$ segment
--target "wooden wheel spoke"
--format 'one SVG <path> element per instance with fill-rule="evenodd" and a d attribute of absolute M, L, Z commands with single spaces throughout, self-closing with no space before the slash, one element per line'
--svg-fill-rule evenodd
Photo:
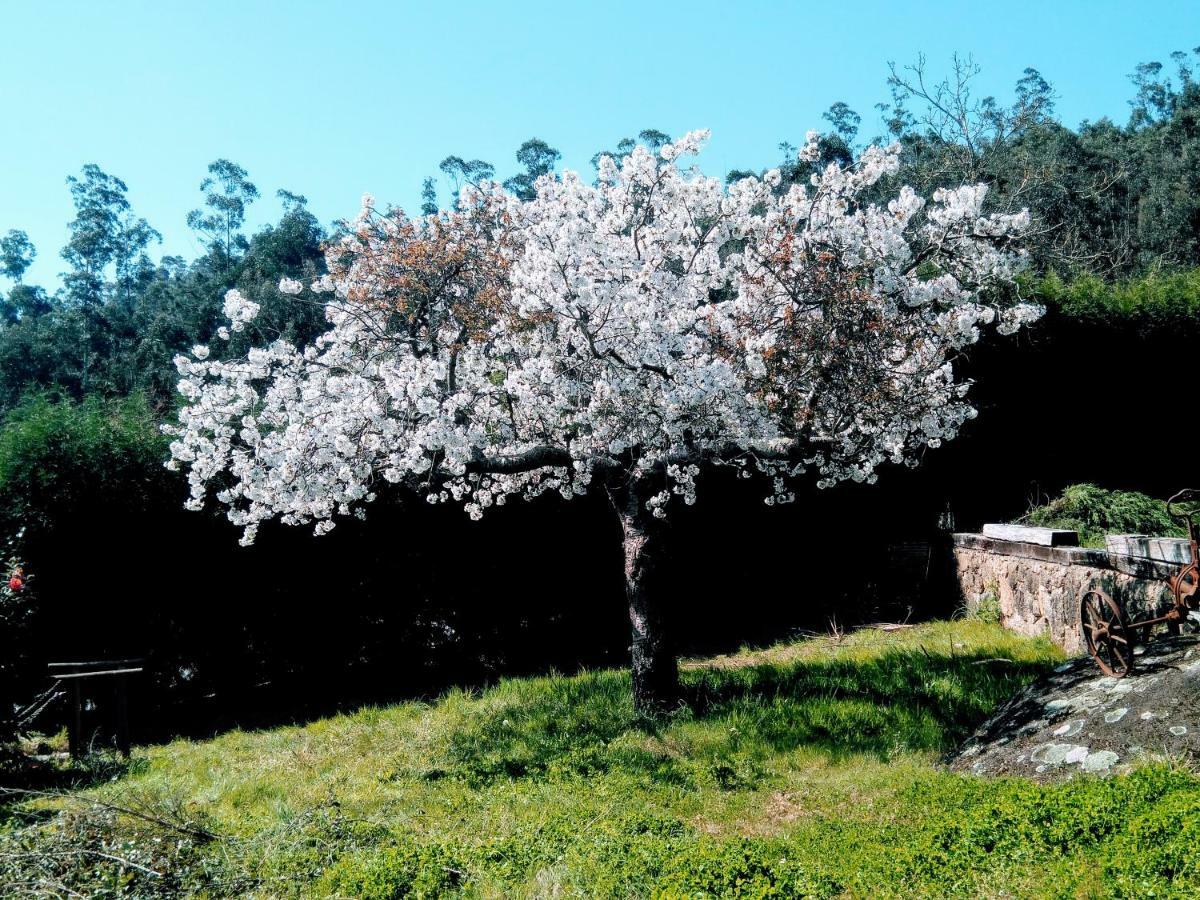
<path fill-rule="evenodd" d="M 1107 674 L 1119 678 L 1129 673 L 1133 666 L 1132 647 L 1133 640 L 1130 636 L 1122 608 L 1102 590 L 1095 589 L 1084 592 L 1080 604 L 1080 618 L 1081 630 L 1087 649 L 1101 669 Z"/>

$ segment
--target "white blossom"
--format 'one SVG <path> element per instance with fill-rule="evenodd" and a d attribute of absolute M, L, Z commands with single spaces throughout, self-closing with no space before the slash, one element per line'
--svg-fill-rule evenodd
<path fill-rule="evenodd" d="M 234 360 L 212 360 L 201 346 L 176 360 L 185 404 L 171 433 L 172 463 L 187 470 L 193 509 L 212 495 L 251 542 L 260 522 L 273 518 L 327 532 L 337 515 L 360 514 L 379 483 L 404 484 L 433 503 L 456 502 L 474 519 L 513 497 L 533 498 L 549 491 L 569 499 L 612 479 L 646 482 L 649 512 L 663 517 L 674 497 L 693 504 L 705 466 L 730 466 L 742 477 L 765 476 L 768 504 L 792 502 L 794 478 L 811 477 L 823 488 L 845 481 L 873 482 L 880 464 L 917 462 L 923 449 L 953 438 L 975 414 L 951 361 L 990 325 L 1009 333 L 1036 319 L 1041 308 L 1018 300 L 1010 283 L 1024 260 L 1014 244 L 1029 222 L 1026 215 L 986 215 L 982 185 L 937 192 L 928 202 L 906 187 L 881 206 L 863 199 L 880 179 L 899 170 L 899 147 L 868 148 L 854 166 L 829 165 L 807 184 L 784 187 L 777 171 L 728 186 L 677 163 L 700 149 L 709 134 L 697 130 L 653 153 L 639 146 L 620 162 L 603 157 L 595 186 L 573 173 L 538 180 L 536 198 L 523 203 L 495 184 L 463 190 L 457 211 L 416 219 L 378 210 L 369 194 L 347 234 L 327 250 L 327 274 L 308 285 L 325 300 L 328 330 L 306 347 L 275 341 Z M 258 305 L 231 289 L 218 338 L 243 329 L 259 312 Z M 817 134 L 811 133 L 800 156 L 815 161 Z M 297 294 L 304 285 L 285 277 L 279 290 Z"/>
<path fill-rule="evenodd" d="M 245 324 L 253 320 L 257 315 L 260 309 L 260 305 L 248 299 L 238 289 L 230 289 L 224 296 L 223 311 L 229 320 L 234 331 L 240 331 L 244 329 Z"/>

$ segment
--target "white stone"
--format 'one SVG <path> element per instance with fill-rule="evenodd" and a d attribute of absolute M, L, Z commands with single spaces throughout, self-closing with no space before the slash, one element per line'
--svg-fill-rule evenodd
<path fill-rule="evenodd" d="M 1102 750 L 1090 753 L 1083 761 L 1081 766 L 1082 770 L 1090 772 L 1099 772 L 1106 771 L 1119 761 L 1120 757 L 1115 752 L 1108 750 Z"/>
<path fill-rule="evenodd" d="M 1078 546 L 1078 533 L 1070 530 L 996 523 L 984 524 L 982 532 L 985 537 L 1003 540 L 1049 546 Z"/>
<path fill-rule="evenodd" d="M 1060 765 L 1069 761 L 1073 762 L 1082 760 L 1087 754 L 1087 748 L 1084 746 L 1060 743 L 1049 743 L 1039 747 L 1032 752 L 1031 759 L 1035 762 L 1040 762 L 1049 765 Z"/>
<path fill-rule="evenodd" d="M 1084 724 L 1084 720 L 1073 720 L 1065 723 L 1057 728 L 1053 733 L 1056 736 L 1064 736 L 1068 737 L 1073 736 L 1081 731 Z"/>
<path fill-rule="evenodd" d="M 1186 539 L 1151 537 L 1144 535 L 1106 535 L 1105 541 L 1107 550 L 1110 554 L 1177 564 L 1191 563 L 1191 543 Z"/>
<path fill-rule="evenodd" d="M 1065 764 L 1083 763 L 1089 755 L 1089 750 L 1084 746 L 1077 746 L 1062 759 Z"/>

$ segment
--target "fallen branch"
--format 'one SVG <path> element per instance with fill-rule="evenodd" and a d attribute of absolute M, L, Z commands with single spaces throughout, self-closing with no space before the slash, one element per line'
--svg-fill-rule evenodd
<path fill-rule="evenodd" d="M 53 791 L 42 791 L 30 789 L 0 787 L 0 796 L 11 795 L 20 795 L 34 797 L 61 799 L 93 806 L 112 812 L 129 816 L 206 842 L 220 840 L 221 836 L 205 829 L 177 823 L 154 814 L 122 806 L 87 795 Z"/>
<path fill-rule="evenodd" d="M 159 878 L 164 877 L 163 873 L 120 856 L 88 848 L 78 848 L 80 849 L 49 851 L 32 851 L 21 853 L 12 853 L 0 854 L 0 859 L 67 857 L 86 855 L 92 855 L 136 869 L 145 873 Z"/>

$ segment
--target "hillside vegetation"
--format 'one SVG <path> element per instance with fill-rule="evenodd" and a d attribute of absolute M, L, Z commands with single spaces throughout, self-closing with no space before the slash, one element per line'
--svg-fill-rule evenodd
<path fill-rule="evenodd" d="M 140 749 L 122 777 L 62 796 L 17 796 L 6 812 L 0 866 L 14 895 L 56 885 L 90 896 L 679 896 L 1023 896 L 1194 896 L 1200 885 L 1194 848 L 1200 833 L 1200 780 L 1178 767 L 1157 764 L 1108 781 L 1083 779 L 1057 786 L 956 776 L 940 770 L 936 762 L 1003 698 L 1061 660 L 1056 649 L 975 620 L 812 639 L 684 665 L 684 680 L 693 710 L 656 726 L 634 718 L 626 673 L 613 671 L 503 681 L 482 693 L 452 692 L 437 700 L 366 709 L 302 725 Z"/>

